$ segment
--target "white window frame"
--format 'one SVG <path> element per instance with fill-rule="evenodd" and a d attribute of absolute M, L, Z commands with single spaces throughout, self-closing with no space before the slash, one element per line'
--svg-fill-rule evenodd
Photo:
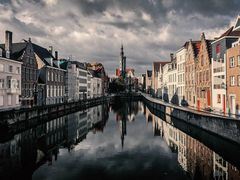
<path fill-rule="evenodd" d="M 4 96 L 1 95 L 0 98 L 0 106 L 3 106 L 4 104 Z"/>
<path fill-rule="evenodd" d="M 7 95 L 8 106 L 11 106 L 12 104 L 12 95 Z"/>
<path fill-rule="evenodd" d="M 4 64 L 0 64 L 0 72 L 4 72 Z"/>
<path fill-rule="evenodd" d="M 235 86 L 235 76 L 230 76 L 230 86 Z"/>
<path fill-rule="evenodd" d="M 235 66 L 235 62 L 233 61 L 235 61 L 234 57 L 230 57 L 229 62 L 230 60 L 229 64 L 230 68 L 233 68 Z"/>

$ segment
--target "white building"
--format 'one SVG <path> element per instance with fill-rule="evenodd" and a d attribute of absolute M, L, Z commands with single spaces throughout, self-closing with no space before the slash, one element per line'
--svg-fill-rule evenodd
<path fill-rule="evenodd" d="M 90 96 L 92 98 L 101 97 L 103 94 L 102 82 L 102 78 L 98 77 L 98 75 L 95 71 L 91 70 L 88 70 L 91 75 L 90 78 L 91 76 L 91 90 L 88 91 L 91 93 Z"/>
<path fill-rule="evenodd" d="M 186 49 L 184 45 L 183 47 L 176 51 L 177 70 L 177 87 L 178 91 L 179 105 L 184 98 L 185 100 L 185 65 L 186 53 Z"/>
<path fill-rule="evenodd" d="M 226 50 L 232 47 L 232 43 L 236 42 L 240 36 L 240 17 L 238 17 L 234 26 L 230 28 L 217 39 L 216 40 L 212 42 L 212 65 L 211 69 L 212 75 L 212 105 L 215 110 L 225 113 L 227 112 L 226 108 L 227 104 L 226 89 L 227 88 L 226 81 Z"/>
<path fill-rule="evenodd" d="M 163 78 L 162 82 L 163 80 L 162 87 L 163 85 L 162 92 L 162 96 L 164 101 L 169 101 L 168 94 L 168 85 L 167 87 L 168 81 L 168 73 L 169 65 L 170 63 L 166 64 L 163 66 L 163 71 L 162 75 L 163 73 Z"/>
<path fill-rule="evenodd" d="M 9 109 L 18 108 L 20 107 L 19 96 L 21 96 L 21 62 L 2 57 L 0 57 L 0 110 L 4 110 Z M 2 52 L 0 52 L 0 56 L 2 56 Z"/>
<path fill-rule="evenodd" d="M 63 59 L 61 60 L 60 61 L 61 67 L 66 70 L 65 81 L 66 88 L 65 89 L 65 97 L 68 102 L 77 101 L 87 98 L 87 84 L 87 69 L 85 64 L 77 61 L 72 61 Z"/>
<path fill-rule="evenodd" d="M 81 63 L 80 62 L 79 67 L 80 67 L 78 72 L 79 82 L 79 95 L 80 99 L 86 99 L 87 97 L 87 69 L 85 64 Z"/>
<path fill-rule="evenodd" d="M 177 74 L 178 70 L 177 69 L 177 65 L 176 58 L 173 58 L 173 54 L 171 54 L 171 62 L 164 65 L 163 68 L 163 80 L 162 84 L 163 86 L 162 91 L 163 89 L 163 100 L 169 102 L 176 103 L 174 104 L 179 104 L 178 96 L 177 81 Z"/>
<path fill-rule="evenodd" d="M 170 62 L 165 62 L 159 61 L 161 62 L 153 62 L 152 69 L 152 86 L 153 92 L 156 97 L 158 97 L 162 98 L 163 80 L 163 66 L 168 63 Z"/>

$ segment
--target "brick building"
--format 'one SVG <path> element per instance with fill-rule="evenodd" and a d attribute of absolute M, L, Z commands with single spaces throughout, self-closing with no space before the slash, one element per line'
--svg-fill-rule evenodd
<path fill-rule="evenodd" d="M 227 103 L 228 109 L 231 114 L 235 114 L 240 115 L 240 41 L 237 41 L 237 42 L 233 44 L 233 47 L 227 50 L 226 53 L 226 68 L 227 76 L 226 74 L 227 90 Z"/>
<path fill-rule="evenodd" d="M 196 90 L 197 104 L 197 108 L 199 109 L 203 109 L 211 106 L 211 42 L 213 41 L 206 39 L 204 33 L 202 33 L 201 38 L 201 42 L 200 46 L 197 60 L 196 65 Z"/>
<path fill-rule="evenodd" d="M 187 49 L 185 65 L 185 96 L 186 100 L 190 106 L 195 107 L 196 107 L 196 78 L 195 80 L 196 72 L 196 63 L 199 50 L 201 42 L 199 41 L 194 41 L 190 40 L 188 44 Z"/>
<path fill-rule="evenodd" d="M 17 43 L 13 43 L 12 40 L 12 32 L 8 31 L 6 31 L 6 42 L 5 44 L 1 44 L 0 47 L 2 50 L 3 54 L 5 54 L 11 58 L 11 59 L 16 60 L 20 62 L 22 62 L 21 71 L 21 94 L 20 99 L 22 108 L 23 107 L 31 107 L 35 105 L 36 105 L 36 101 L 37 97 L 36 98 L 37 86 L 37 76 L 38 70 L 36 60 L 33 49 L 33 46 L 30 38 L 28 41 L 24 40 L 24 42 Z"/>

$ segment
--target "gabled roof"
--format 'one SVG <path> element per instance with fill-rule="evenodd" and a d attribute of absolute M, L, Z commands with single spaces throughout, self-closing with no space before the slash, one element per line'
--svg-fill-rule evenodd
<path fill-rule="evenodd" d="M 201 45 L 201 41 L 190 41 L 192 45 L 194 53 L 194 57 L 196 58 L 199 52 L 200 47 Z"/>
<path fill-rule="evenodd" d="M 212 55 L 212 47 L 211 43 L 215 40 L 206 40 L 207 48 L 209 59 L 211 59 Z"/>
<path fill-rule="evenodd" d="M 233 29 L 234 27 L 233 26 L 231 27 L 221 35 L 218 39 L 219 39 L 226 36 L 240 36 L 240 31 L 234 30 Z"/>
<path fill-rule="evenodd" d="M 10 58 L 11 56 L 11 59 L 18 60 L 18 58 L 22 55 L 24 51 L 27 46 L 27 42 L 22 42 L 18 43 L 13 43 L 12 46 L 12 50 Z M 0 48 L 4 51 L 5 51 L 5 44 L 0 44 Z"/>
<path fill-rule="evenodd" d="M 153 69 L 155 72 L 159 72 L 160 66 L 161 64 L 162 68 L 165 64 L 170 63 L 170 60 L 169 62 L 165 61 L 160 61 L 158 62 L 153 62 Z"/>
<path fill-rule="evenodd" d="M 240 16 L 238 14 L 238 16 L 235 23 L 234 30 L 235 31 L 236 30 L 240 30 Z"/>
<path fill-rule="evenodd" d="M 46 59 L 50 58 L 54 59 L 54 57 L 52 55 L 47 49 L 40 46 L 36 44 L 32 43 L 34 52 L 39 56 L 39 58 L 43 60 L 46 65 L 51 66 L 47 61 Z"/>

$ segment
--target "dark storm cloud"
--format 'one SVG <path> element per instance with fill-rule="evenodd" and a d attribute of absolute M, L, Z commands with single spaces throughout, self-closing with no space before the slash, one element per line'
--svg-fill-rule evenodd
<path fill-rule="evenodd" d="M 185 0 L 85 0 L 17 0 L 0 0 L 0 41 L 3 41 L 3 34 L 6 29 L 12 30 L 16 40 L 23 39 L 31 37 L 34 42 L 47 47 L 52 44 L 60 53 L 60 56 L 71 56 L 83 61 L 101 61 L 106 67 L 109 74 L 114 74 L 115 69 L 119 66 L 119 54 L 121 42 L 124 44 L 128 66 L 137 68 L 137 73 L 141 73 L 152 64 L 152 61 L 169 59 L 169 53 L 177 50 L 189 39 L 199 39 L 201 33 L 205 32 L 207 38 L 212 38 L 219 35 L 225 31 L 238 15 L 240 7 L 240 0 L 203 0 L 199 1 Z"/>

